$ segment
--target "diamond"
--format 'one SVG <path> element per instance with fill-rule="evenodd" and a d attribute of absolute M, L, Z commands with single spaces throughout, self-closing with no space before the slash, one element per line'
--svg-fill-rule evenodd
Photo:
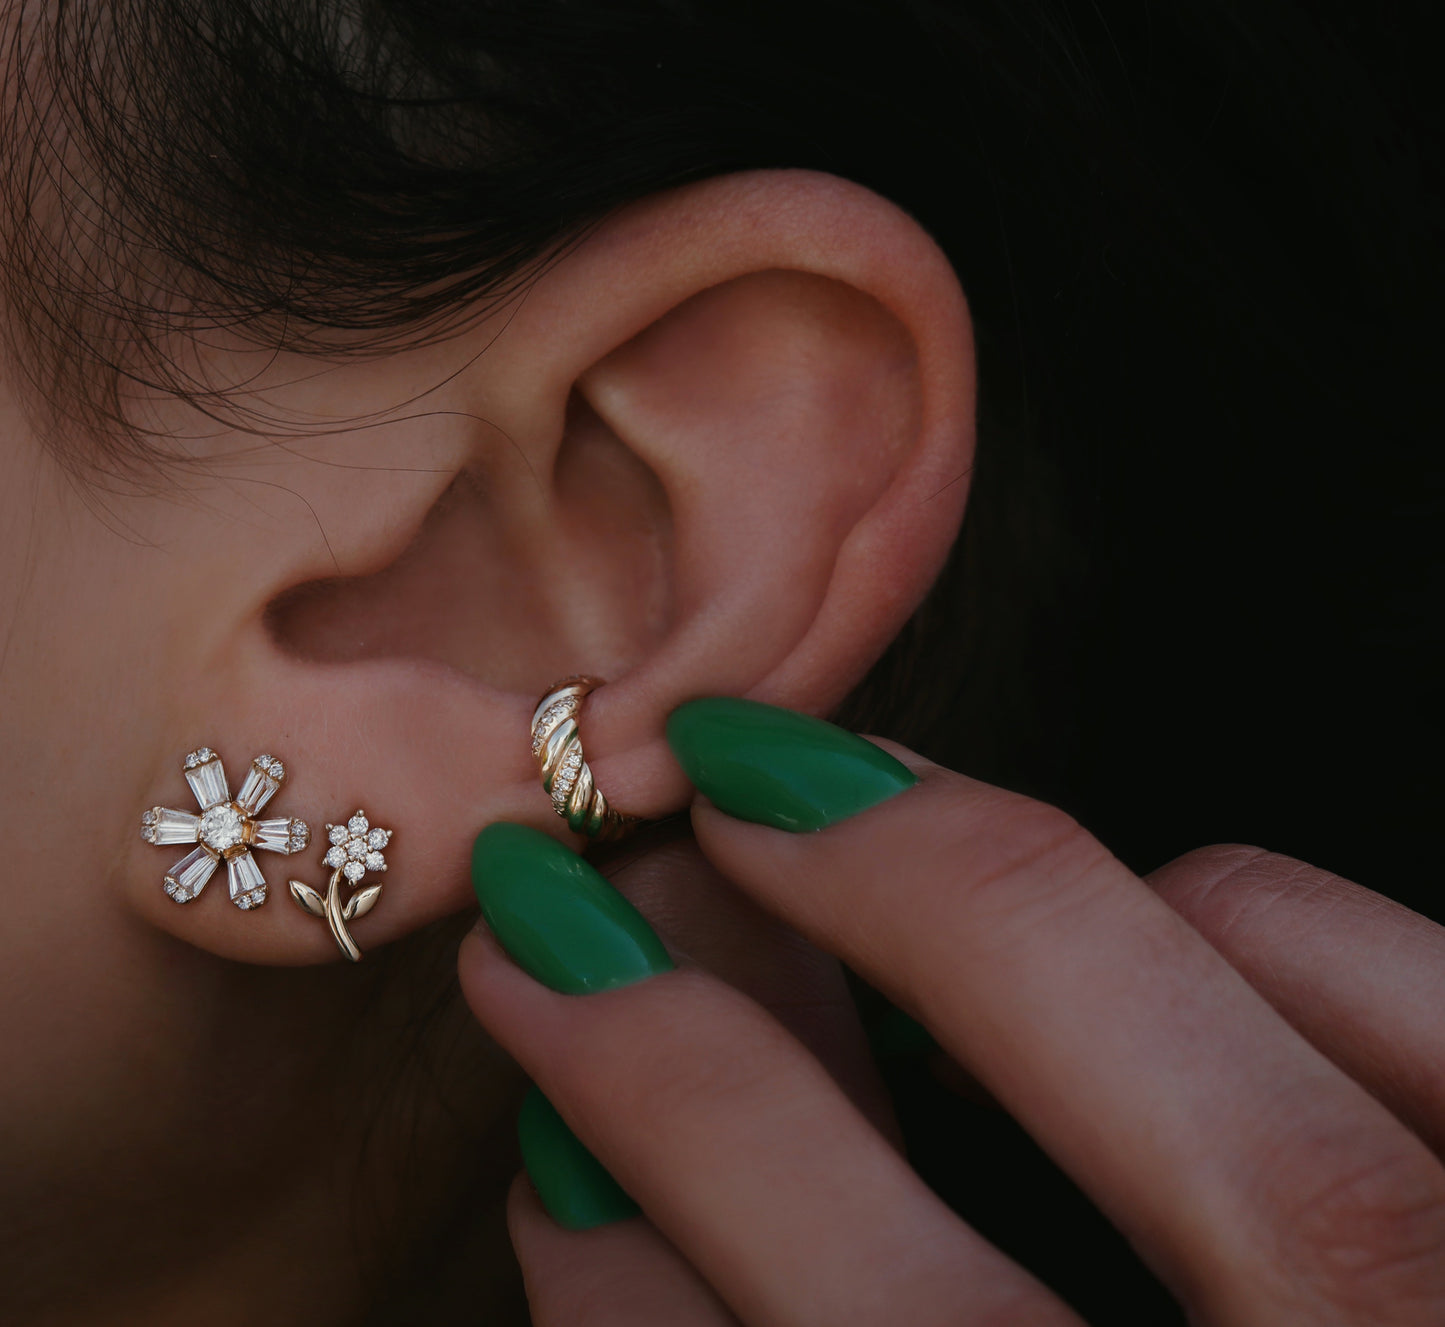
<path fill-rule="evenodd" d="M 245 833 L 245 821 L 239 808 L 227 801 L 205 811 L 199 822 L 199 840 L 218 854 L 241 844 Z"/>
<path fill-rule="evenodd" d="M 228 786 L 222 763 L 208 748 L 202 748 L 209 754 L 194 766 L 185 770 L 185 777 L 202 810 L 208 810 L 215 805 L 229 800 Z"/>
<path fill-rule="evenodd" d="M 349 819 L 346 827 L 349 834 L 353 836 L 365 836 L 369 829 L 369 823 L 364 813 L 360 810 Z"/>
<path fill-rule="evenodd" d="M 187 901 L 199 895 L 218 865 L 217 858 L 203 847 L 198 847 L 174 865 L 165 877 L 168 892 L 174 898 L 179 896 L 168 887 L 174 885 L 182 893 L 187 895 L 186 899 L 178 901 Z"/>
<path fill-rule="evenodd" d="M 534 758 L 540 755 L 542 747 L 547 741 L 550 735 L 549 730 L 555 725 L 571 717 L 578 707 L 578 700 L 573 696 L 552 704 L 534 721 L 533 728 L 534 734 L 532 746 Z"/>
<path fill-rule="evenodd" d="M 260 869 L 252 855 L 247 851 L 227 861 L 229 893 L 232 901 L 239 906 L 255 906 L 255 904 L 245 905 L 241 902 L 242 898 L 258 888 L 264 888 L 265 881 Z"/>
<path fill-rule="evenodd" d="M 385 848 L 391 836 L 390 831 L 379 828 L 372 828 L 367 837 L 367 843 L 370 848 L 379 850 Z"/>
<path fill-rule="evenodd" d="M 348 857 L 354 860 L 360 860 L 365 857 L 367 850 L 364 840 L 357 838 L 347 841 L 346 850 Z"/>
<path fill-rule="evenodd" d="M 344 868 L 344 874 L 347 879 L 354 883 L 362 879 L 365 873 L 365 867 L 361 861 L 348 861 Z"/>
<path fill-rule="evenodd" d="M 158 809 L 152 809 L 145 812 L 142 817 L 142 824 L 147 826 L 155 824 L 158 817 Z"/>
<path fill-rule="evenodd" d="M 294 853 L 303 849 L 310 843 L 310 832 L 309 827 L 305 821 L 294 818 L 290 822 L 290 851 Z"/>
<path fill-rule="evenodd" d="M 247 815 L 255 816 L 279 789 L 280 783 L 262 766 L 259 759 L 252 763 L 236 799 L 237 803 Z"/>
<path fill-rule="evenodd" d="M 566 755 L 553 779 L 551 790 L 554 802 L 560 803 L 564 802 L 577 781 L 583 761 L 580 748 L 574 746 Z"/>
<path fill-rule="evenodd" d="M 292 820 L 283 818 L 255 822 L 253 846 L 260 849 L 280 853 L 287 853 L 292 831 Z"/>
<path fill-rule="evenodd" d="M 270 768 L 270 772 L 273 777 L 278 780 L 283 780 L 285 777 L 285 768 L 281 761 L 273 759 Z"/>
<path fill-rule="evenodd" d="M 190 813 L 157 806 L 146 814 L 153 818 L 148 832 L 143 830 L 146 841 L 158 845 L 165 845 L 197 842 L 199 830 L 199 817 Z"/>
<path fill-rule="evenodd" d="M 330 848 L 323 858 L 323 864 L 329 867 L 336 868 L 345 865 L 347 861 L 346 849 L 338 845 Z"/>
<path fill-rule="evenodd" d="M 347 827 L 343 825 L 328 825 L 329 836 L 329 841 L 335 845 L 340 845 L 345 843 L 348 837 Z"/>
<path fill-rule="evenodd" d="M 365 857 L 365 866 L 367 870 L 374 872 L 383 872 L 387 869 L 383 854 L 378 851 L 369 851 Z"/>
<path fill-rule="evenodd" d="M 187 754 L 184 760 L 184 769 L 188 770 L 196 767 L 215 758 L 215 753 L 210 747 L 201 747 Z"/>

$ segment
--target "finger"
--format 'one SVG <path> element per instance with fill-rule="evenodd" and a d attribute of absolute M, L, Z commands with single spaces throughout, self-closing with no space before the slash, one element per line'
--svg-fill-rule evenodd
<path fill-rule="evenodd" d="M 1149 884 L 1221 953 L 1284 1018 L 1349 1075 L 1363 1084 L 1439 1154 L 1445 1154 L 1445 928 L 1363 887 L 1288 857 L 1249 847 L 1217 846 L 1194 851 L 1149 875 Z"/>
<path fill-rule="evenodd" d="M 812 1056 L 757 1004 L 698 968 L 670 970 L 640 918 L 618 920 L 620 898 L 598 879 L 608 898 L 598 903 L 590 878 L 572 880 L 574 859 L 550 839 L 530 836 L 567 859 L 555 873 L 532 845 L 526 864 L 491 857 L 482 869 L 484 914 L 531 972 L 565 989 L 590 990 L 603 956 L 634 983 L 581 997 L 548 989 L 507 958 L 488 934 L 475 933 L 464 943 L 458 964 L 463 992 L 477 1018 L 527 1070 L 576 1132 L 664 1234 L 743 1321 L 765 1323 L 993 1322 L 1012 1312 L 1023 1322 L 1077 1322 L 1044 1289 L 959 1221 L 919 1180 Z M 500 904 L 498 879 L 509 871 L 515 880 Z M 559 967 L 588 976 L 575 985 Z M 560 938 L 543 944 L 542 930 Z"/>
<path fill-rule="evenodd" d="M 1445 1312 L 1445 1174 L 1434 1157 L 1374 1100 L 1298 1036 L 1176 913 L 1061 812 L 917 761 L 923 781 L 870 809 L 814 834 L 778 832 L 700 804 L 693 813 L 700 845 L 725 874 L 814 941 L 837 954 L 924 1023 L 1082 1184 L 1201 1318 L 1234 1324 L 1291 1321 L 1437 1322 Z M 746 746 L 710 762 L 683 760 L 704 794 L 726 796 L 740 761 L 770 777 L 783 765 L 783 794 L 796 800 L 830 756 L 809 749 L 801 762 L 765 734 L 748 733 Z M 828 768 L 829 796 L 850 773 L 843 757 Z M 877 788 L 876 770 L 858 783 Z"/>
<path fill-rule="evenodd" d="M 508 1196 L 508 1228 L 523 1274 L 533 1327 L 653 1327 L 654 1323 L 678 1327 L 727 1327 L 738 1322 L 700 1277 L 645 1218 L 639 1217 L 583 1231 L 566 1230 L 548 1215 L 525 1175 L 519 1175 Z"/>
<path fill-rule="evenodd" d="M 727 882 L 701 854 L 684 817 L 671 824 L 646 828 L 620 846 L 594 860 L 601 873 L 653 922 L 673 948 L 763 1006 L 818 1059 L 875 1127 L 901 1148 L 901 1134 L 840 964 L 833 956 L 813 946 Z"/>

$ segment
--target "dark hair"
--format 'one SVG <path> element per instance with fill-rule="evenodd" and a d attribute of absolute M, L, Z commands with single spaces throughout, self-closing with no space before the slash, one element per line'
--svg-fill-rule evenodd
<path fill-rule="evenodd" d="M 35 397 L 88 439 L 76 465 L 123 467 L 146 446 L 127 426 L 130 393 L 160 389 L 226 408 L 190 370 L 175 331 L 234 328 L 264 343 L 379 353 L 399 338 L 445 333 L 462 311 L 503 296 L 609 210 L 661 188 L 740 168 L 810 167 L 854 178 L 908 208 L 938 239 L 959 271 L 976 321 L 982 397 L 976 485 L 959 553 L 921 613 L 850 704 L 846 719 L 907 738 L 940 758 L 1067 805 L 1139 870 L 1203 841 L 1242 838 L 1305 856 L 1439 912 L 1423 888 L 1433 790 L 1401 781 L 1416 707 L 1427 694 L 1439 504 L 1418 480 L 1422 440 L 1438 439 L 1438 113 L 1423 2 L 1368 11 L 1336 0 L 1217 0 L 1169 5 L 1083 0 L 354 0 L 56 0 L 21 4 L 11 34 L 3 147 L 4 292 L 13 351 Z"/>

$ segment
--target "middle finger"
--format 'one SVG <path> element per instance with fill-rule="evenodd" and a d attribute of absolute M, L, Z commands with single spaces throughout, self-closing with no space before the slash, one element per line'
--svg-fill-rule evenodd
<path fill-rule="evenodd" d="M 921 1020 L 1083 1186 L 1201 1318 L 1232 1324 L 1314 1322 L 1435 1323 L 1445 1319 L 1445 1172 L 1424 1146 L 1370 1096 L 1304 1041 L 1196 932 L 1063 813 L 910 758 L 923 782 L 819 833 L 789 834 L 698 805 L 693 814 L 699 844 L 726 876 L 817 944 L 838 955 Z M 785 761 L 800 726 L 817 748 L 864 743 L 835 729 L 825 735 L 792 718 L 756 726 L 790 730 L 781 742 L 752 732 L 725 759 Z M 710 775 L 724 764 L 721 756 L 688 770 L 705 795 L 727 794 Z M 820 756 L 812 750 L 792 783 L 777 779 L 787 797 L 815 776 Z M 749 798 L 767 778 L 751 774 Z M 856 759 L 876 769 L 879 752 Z"/>

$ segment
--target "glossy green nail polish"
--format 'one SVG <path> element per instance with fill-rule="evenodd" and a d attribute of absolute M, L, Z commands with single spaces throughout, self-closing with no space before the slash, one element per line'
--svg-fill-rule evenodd
<path fill-rule="evenodd" d="M 667 723 L 667 736 L 673 752 L 695 786 L 721 810 L 740 819 L 792 831 L 817 830 L 861 812 L 913 786 L 918 778 L 894 757 L 856 735 L 820 719 L 752 701 L 735 698 L 707 698 L 686 703 L 673 712 Z"/>
<path fill-rule="evenodd" d="M 477 836 L 472 853 L 472 881 L 485 921 L 508 954 L 533 977 L 553 989 L 568 994 L 585 994 L 622 986 L 674 968 L 665 948 L 641 914 L 585 860 L 550 836 L 522 825 L 496 822 Z"/>
<path fill-rule="evenodd" d="M 549 1215 L 567 1230 L 583 1230 L 635 1216 L 640 1209 L 575 1135 L 541 1091 L 534 1084 L 523 1101 L 518 1120 L 518 1137 L 527 1173 Z"/>

